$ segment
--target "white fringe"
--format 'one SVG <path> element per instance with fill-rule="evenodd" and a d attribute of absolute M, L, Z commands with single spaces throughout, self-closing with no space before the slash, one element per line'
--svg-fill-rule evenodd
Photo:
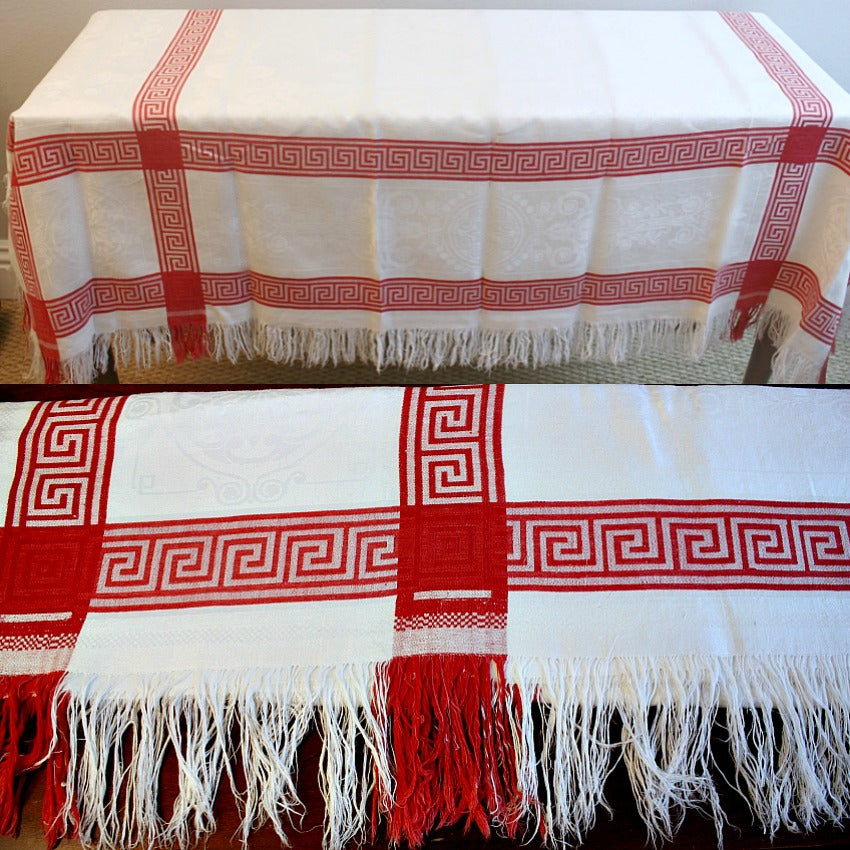
<path fill-rule="evenodd" d="M 728 338 L 732 317 L 728 314 L 706 323 L 686 320 L 660 319 L 618 323 L 576 323 L 565 329 L 515 330 L 443 329 L 397 329 L 385 330 L 282 327 L 250 322 L 234 325 L 213 324 L 208 327 L 210 356 L 235 363 L 241 358 L 263 357 L 278 364 L 300 364 L 310 367 L 359 362 L 371 363 L 379 370 L 388 367 L 423 370 L 457 366 L 488 370 L 499 366 L 535 368 L 562 364 L 572 360 L 620 363 L 643 353 L 655 351 L 679 354 L 698 361 L 709 345 Z M 111 348 L 118 366 L 142 368 L 173 360 L 170 330 L 166 327 L 135 330 L 122 330 L 94 336 L 92 348 L 63 362 L 63 378 L 70 383 L 90 383 L 107 365 Z M 757 334 L 767 334 L 777 347 L 773 380 L 777 382 L 808 382 L 816 379 L 821 366 L 783 347 L 793 328 L 787 316 L 777 311 L 764 311 L 758 321 Z M 33 352 L 34 374 L 41 359 L 36 347 Z"/>
<path fill-rule="evenodd" d="M 810 358 L 790 347 L 778 350 L 772 361 L 772 369 L 771 384 L 818 384 L 821 366 L 815 365 Z"/>
<path fill-rule="evenodd" d="M 323 741 L 320 781 L 327 805 L 325 847 L 337 850 L 363 832 L 376 774 L 384 788 L 391 788 L 385 718 L 372 707 L 386 703 L 383 667 L 351 664 L 336 668 L 294 669 L 263 673 L 220 673 L 142 677 L 95 677 L 69 673 L 56 694 L 57 703 L 67 696 L 70 730 L 68 801 L 61 817 L 71 824 L 74 802 L 79 816 L 79 838 L 83 845 L 113 850 L 163 843 L 187 848 L 215 830 L 213 805 L 221 780 L 226 776 L 242 814 L 241 837 L 245 845 L 252 830 L 269 821 L 284 844 L 289 845 L 284 826 L 303 810 L 296 793 L 297 749 L 313 722 L 318 722 Z M 159 773 L 166 753 L 172 746 L 178 758 L 178 793 L 171 816 L 166 821 L 158 812 Z M 237 787 L 234 768 L 238 758 L 245 775 L 245 787 Z M 364 743 L 359 768 L 354 745 Z M 121 743 L 130 735 L 127 750 Z"/>
<path fill-rule="evenodd" d="M 788 317 L 780 311 L 764 309 L 759 317 L 756 328 L 757 337 L 765 336 L 772 342 L 776 349 L 771 365 L 771 384 L 813 384 L 818 382 L 823 361 L 816 362 L 793 347 L 789 340 L 794 328 Z"/>
<path fill-rule="evenodd" d="M 137 368 L 146 369 L 174 359 L 169 327 L 157 327 L 148 329 L 124 330 L 94 336 L 91 348 L 62 362 L 63 380 L 68 383 L 90 383 L 109 366 L 110 354 L 114 356 L 115 363 L 124 366 L 133 365 Z M 31 374 L 37 371 L 44 375 L 44 367 L 36 344 L 33 348 L 33 365 Z"/>
<path fill-rule="evenodd" d="M 599 807 L 607 809 L 603 785 L 614 764 L 614 755 L 623 759 L 638 808 L 653 842 L 672 839 L 688 810 L 700 810 L 714 821 L 720 848 L 725 818 L 712 774 L 711 732 L 719 721 L 725 731 L 735 775 L 729 779 L 748 801 L 753 814 L 765 832 L 772 836 L 780 829 L 809 831 L 826 822 L 838 825 L 850 815 L 850 657 L 817 658 L 726 658 L 722 657 L 616 658 L 605 660 L 508 659 L 507 684 L 515 685 L 522 711 L 513 731 L 517 751 L 519 783 L 528 800 L 541 800 L 539 807 L 530 802 L 524 814 L 544 820 L 550 845 L 579 843 L 594 825 Z M 543 750 L 536 749 L 533 714 L 525 708 L 536 700 L 543 712 Z M 623 724 L 621 739 L 613 740 L 611 722 L 615 712 Z"/>
<path fill-rule="evenodd" d="M 720 723 L 735 771 L 728 779 L 748 801 L 756 819 L 771 837 L 781 828 L 808 831 L 825 822 L 837 824 L 850 815 L 850 657 L 745 657 L 684 656 L 659 658 L 561 659 L 508 658 L 506 671 L 517 774 L 531 828 L 543 823 L 550 846 L 580 843 L 595 823 L 598 810 L 607 808 L 604 785 L 618 758 L 624 761 L 638 808 L 653 841 L 672 838 L 688 810 L 700 810 L 714 821 L 720 847 L 725 820 L 713 771 L 712 730 Z M 242 813 L 241 838 L 245 846 L 252 831 L 268 821 L 286 844 L 285 824 L 304 811 L 296 793 L 297 747 L 315 721 L 323 738 L 319 780 L 327 805 L 325 847 L 335 850 L 363 835 L 375 782 L 387 792 L 378 809 L 391 806 L 392 774 L 386 706 L 386 665 L 362 664 L 318 669 L 291 669 L 272 672 L 110 677 L 69 674 L 62 683 L 54 706 L 66 696 L 71 730 L 69 800 L 62 817 L 70 820 L 74 800 L 79 810 L 79 834 L 83 845 L 115 850 L 160 843 L 193 844 L 214 830 L 213 804 L 220 783 L 226 776 Z M 157 810 L 158 776 L 168 747 L 174 747 L 179 761 L 179 791 L 172 815 L 166 821 Z M 238 788 L 234 769 L 238 759 L 246 776 L 245 786 Z"/>

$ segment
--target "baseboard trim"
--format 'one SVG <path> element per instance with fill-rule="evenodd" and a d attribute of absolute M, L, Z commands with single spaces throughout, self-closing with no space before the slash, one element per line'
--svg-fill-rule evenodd
<path fill-rule="evenodd" d="M 8 239 L 0 240 L 0 299 L 14 299 L 18 297 L 18 290 L 11 262 L 11 245 Z"/>

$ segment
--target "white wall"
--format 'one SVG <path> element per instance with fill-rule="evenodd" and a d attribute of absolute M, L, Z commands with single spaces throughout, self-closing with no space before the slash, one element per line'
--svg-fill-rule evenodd
<path fill-rule="evenodd" d="M 83 27 L 91 14 L 100 9 L 129 8 L 177 8 L 221 6 L 229 8 L 298 7 L 350 7 L 379 6 L 392 7 L 583 8 L 640 9 L 737 9 L 765 12 L 846 89 L 850 90 L 850 0 L 763 0 L 759 2 L 734 0 L 463 0 L 454 3 L 441 0 L 324 0 L 229 0 L 92 0 L 0 0 L 0 123 L 4 136 L 10 113 L 16 109 Z M 7 226 L 5 216 L 0 212 L 0 234 L 5 234 Z M 5 158 L 0 155 L 0 172 L 5 173 Z"/>

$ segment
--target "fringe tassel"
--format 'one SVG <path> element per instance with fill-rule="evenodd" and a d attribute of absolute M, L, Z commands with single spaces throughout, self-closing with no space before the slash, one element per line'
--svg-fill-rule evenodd
<path fill-rule="evenodd" d="M 55 716 L 51 708 L 55 705 L 54 696 L 61 673 L 49 673 L 29 676 L 0 677 L 0 835 L 12 836 L 17 833 L 20 823 L 23 782 L 25 774 L 47 761 L 48 771 L 43 811 L 43 823 L 49 848 L 55 846 L 65 831 L 57 819 L 59 806 L 65 803 L 64 786 L 67 751 L 62 734 L 55 736 Z"/>
<path fill-rule="evenodd" d="M 70 822 L 77 818 L 81 843 L 111 850 L 164 843 L 190 847 L 215 830 L 213 805 L 220 783 L 226 778 L 240 807 L 242 840 L 246 843 L 251 831 L 269 822 L 284 844 L 288 844 L 284 825 L 302 808 L 296 793 L 297 748 L 316 718 L 323 738 L 320 782 L 327 804 L 325 843 L 330 850 L 338 850 L 365 829 L 370 799 L 376 784 L 391 789 L 385 719 L 373 710 L 373 700 L 385 702 L 384 673 L 374 665 L 350 665 L 338 668 L 298 669 L 259 673 L 139 677 L 91 677 L 69 673 L 59 688 L 66 701 L 71 734 L 67 800 L 61 815 Z M 178 765 L 178 792 L 171 812 L 160 812 L 158 794 L 160 769 L 169 749 L 175 752 Z M 241 762 L 245 786 L 239 787 L 236 776 L 237 760 Z"/>
<path fill-rule="evenodd" d="M 33 351 L 33 373 L 48 374 L 72 383 L 88 383 L 107 367 L 110 348 L 118 365 L 148 368 L 157 363 L 207 355 L 235 363 L 241 358 L 263 357 L 273 362 L 313 367 L 360 361 L 374 364 L 378 370 L 393 366 L 408 369 L 436 369 L 449 366 L 465 366 L 489 371 L 497 366 L 534 368 L 577 360 L 619 363 L 647 351 L 678 353 L 698 361 L 709 344 L 729 338 L 736 316 L 726 315 L 706 323 L 682 320 L 654 320 L 602 325 L 580 322 L 565 329 L 507 330 L 448 329 L 438 330 L 406 329 L 383 330 L 282 327 L 251 323 L 184 328 L 177 333 L 166 327 L 121 331 L 96 335 L 91 349 L 56 364 L 43 364 L 39 351 Z M 758 316 L 757 334 L 767 334 L 779 350 L 774 361 L 774 378 L 778 383 L 815 381 L 822 365 L 785 347 L 793 328 L 787 316 L 775 310 L 762 310 Z"/>
<path fill-rule="evenodd" d="M 737 307 L 732 316 L 729 337 L 731 341 L 740 341 L 743 337 L 746 331 L 755 321 L 759 316 L 763 307 L 763 301 L 760 303 L 751 303 L 750 306 Z"/>
<path fill-rule="evenodd" d="M 170 326 L 170 342 L 174 358 L 177 363 L 183 362 L 188 358 L 197 359 L 208 355 L 208 335 L 206 325 L 202 322 Z"/>
<path fill-rule="evenodd" d="M 627 773 L 638 809 L 653 841 L 672 838 L 688 810 L 701 810 L 714 822 L 720 846 L 725 820 L 718 787 L 723 779 L 742 794 L 765 832 L 812 830 L 825 822 L 838 825 L 850 815 L 850 657 L 682 657 L 589 659 L 509 658 L 446 655 L 394 659 L 388 664 L 349 665 L 332 668 L 138 677 L 67 675 L 55 692 L 54 713 L 67 716 L 67 730 L 54 735 L 54 746 L 67 756 L 67 787 L 54 837 L 76 824 L 82 843 L 109 850 L 166 843 L 187 847 L 216 829 L 212 806 L 221 781 L 229 782 L 242 815 L 241 839 L 268 821 L 286 843 L 285 825 L 303 809 L 296 793 L 298 746 L 314 722 L 323 738 L 319 780 L 326 802 L 325 847 L 338 850 L 364 833 L 369 817 L 385 816 L 389 841 L 419 846 L 430 829 L 460 821 L 488 835 L 492 826 L 510 836 L 533 829 L 552 847 L 581 843 L 606 807 L 605 782 L 620 759 Z M 39 725 L 32 744 L 18 743 L 30 717 L 42 717 L 49 690 L 30 692 L 16 681 L 3 680 L 3 829 L 16 829 L 16 779 L 47 755 L 47 727 Z M 179 788 L 171 811 L 162 811 L 158 797 L 160 771 L 169 749 L 177 755 Z M 61 777 L 65 761 L 52 761 Z M 717 764 L 731 764 L 724 778 Z"/>
<path fill-rule="evenodd" d="M 68 725 L 67 697 L 61 696 L 54 696 L 51 714 L 51 721 L 53 736 L 46 764 L 46 774 L 42 813 L 42 817 L 47 847 L 53 849 L 64 836 L 76 836 L 79 819 L 75 803 L 67 794 L 67 780 L 70 763 L 70 731 Z"/>
<path fill-rule="evenodd" d="M 788 346 L 778 351 L 773 360 L 772 367 L 772 384 L 814 384 L 819 383 L 820 371 L 815 369 L 810 358 Z"/>
<path fill-rule="evenodd" d="M 90 383 L 108 367 L 111 351 L 117 365 L 125 365 L 134 364 L 137 368 L 146 369 L 174 359 L 171 337 L 168 327 L 160 328 L 119 331 L 109 334 L 96 335 L 91 349 L 62 361 L 62 378 L 67 383 Z"/>
<path fill-rule="evenodd" d="M 716 658 L 708 656 L 565 661 L 550 659 L 508 661 L 506 676 L 523 710 L 514 724 L 520 782 L 526 800 L 539 800 L 539 810 L 527 809 L 525 815 L 538 816 L 550 844 L 579 843 L 593 826 L 598 808 L 607 808 L 603 786 L 618 757 L 624 761 L 636 803 L 652 841 L 671 840 L 688 810 L 700 810 L 714 821 L 720 847 L 725 819 L 712 769 L 711 734 L 717 723 L 724 727 L 734 774 L 729 780 L 743 794 L 764 831 L 772 837 L 780 829 L 811 831 L 823 823 L 838 825 L 850 814 L 850 658 Z M 539 706 L 541 748 L 529 707 Z M 613 737 L 615 715 L 622 725 L 619 740 Z"/>
<path fill-rule="evenodd" d="M 506 690 L 503 672 L 504 660 L 482 656 L 443 655 L 395 658 L 390 662 L 387 710 L 391 726 L 390 741 L 392 749 L 396 796 L 387 816 L 389 841 L 419 847 L 432 829 L 464 820 L 467 831 L 474 823 L 485 837 L 489 837 L 491 822 L 512 838 L 517 832 L 522 805 L 516 778 L 516 760 L 507 712 Z"/>
<path fill-rule="evenodd" d="M 778 384 L 817 383 L 824 361 L 817 362 L 796 349 L 790 339 L 793 329 L 792 323 L 785 314 L 775 310 L 763 308 L 758 314 L 758 321 L 756 333 L 759 338 L 766 336 L 773 344 L 776 349 L 771 365 L 772 370 L 771 383 Z"/>

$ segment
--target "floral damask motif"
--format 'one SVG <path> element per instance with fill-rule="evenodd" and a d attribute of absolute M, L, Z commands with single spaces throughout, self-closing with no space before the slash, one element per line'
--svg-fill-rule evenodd
<path fill-rule="evenodd" d="M 657 196 L 646 196 L 641 198 L 617 199 L 613 200 L 614 214 L 620 219 L 627 219 L 632 226 L 627 229 L 617 228 L 612 237 L 619 248 L 626 249 L 648 244 L 653 245 L 665 244 L 686 245 L 698 237 L 710 220 L 704 198 L 693 196 L 683 199 L 663 200 Z"/>
<path fill-rule="evenodd" d="M 434 266 L 431 273 L 439 277 L 509 279 L 519 273 L 533 277 L 560 276 L 585 272 L 587 251 L 584 239 L 592 224 L 597 189 L 541 185 L 525 187 L 522 192 L 493 185 L 473 184 L 461 193 L 455 185 L 444 191 L 422 189 L 386 192 L 380 207 L 378 256 L 382 277 L 406 276 L 427 262 Z"/>
<path fill-rule="evenodd" d="M 592 227 L 595 200 L 599 188 L 560 187 L 556 190 L 546 185 L 516 196 L 505 194 L 500 209 L 506 213 L 504 227 L 511 237 L 494 245 L 500 252 L 493 277 L 509 277 L 528 267 L 538 276 L 565 276 L 582 273 L 588 269 L 588 248 L 587 237 Z M 511 234 L 508 225 L 514 225 L 517 229 Z M 512 250 L 504 250 L 505 245 L 510 245 Z"/>
<path fill-rule="evenodd" d="M 310 458 L 321 452 L 328 436 L 340 433 L 346 426 L 341 422 L 331 425 L 319 436 L 309 415 L 287 418 L 287 429 L 257 428 L 221 429 L 218 417 L 200 415 L 192 417 L 192 430 L 167 425 L 169 412 L 207 405 L 214 401 L 219 411 L 238 404 L 244 393 L 215 394 L 189 393 L 171 396 L 147 395 L 135 397 L 127 409 L 127 419 L 162 423 L 142 433 L 147 445 L 140 445 L 133 477 L 133 489 L 141 495 L 168 494 L 178 492 L 203 494 L 219 505 L 236 505 L 249 502 L 271 504 L 281 499 L 293 487 L 306 481 Z M 152 451 L 168 461 L 160 461 L 159 468 L 168 472 L 157 477 L 151 474 L 146 460 Z"/>
<path fill-rule="evenodd" d="M 418 270 L 426 269 L 434 277 L 469 279 L 481 276 L 482 241 L 484 231 L 482 213 L 487 198 L 484 184 L 469 184 L 449 187 L 433 186 L 409 188 L 379 182 L 377 190 L 376 249 L 381 278 L 409 276 Z"/>

